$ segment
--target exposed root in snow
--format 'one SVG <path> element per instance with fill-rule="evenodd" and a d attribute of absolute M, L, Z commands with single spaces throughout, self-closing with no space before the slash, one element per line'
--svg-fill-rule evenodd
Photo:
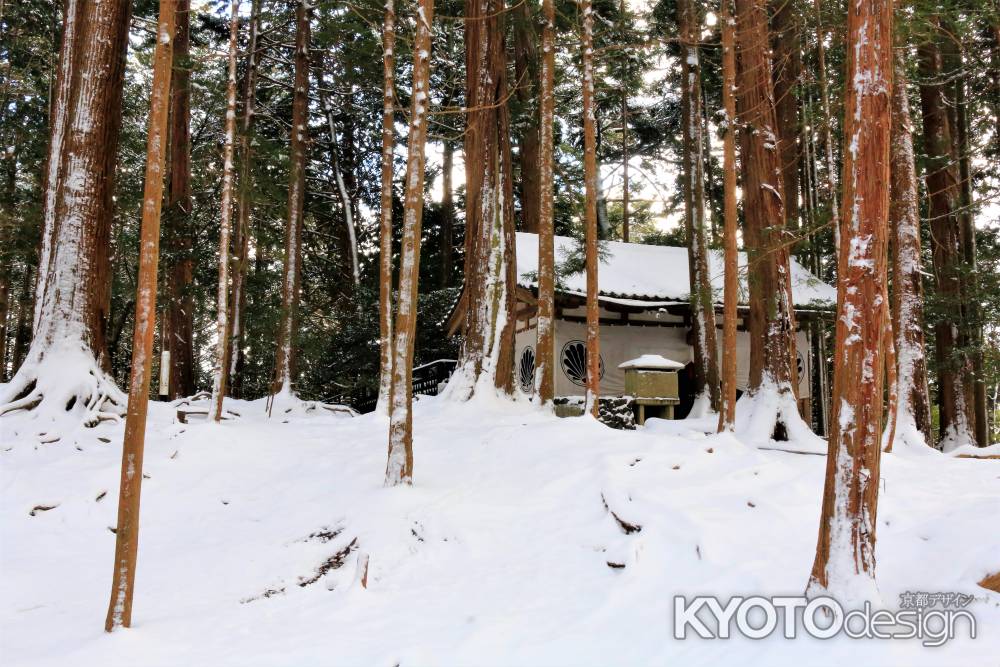
<path fill-rule="evenodd" d="M 300 399 L 297 395 L 286 386 L 279 392 L 268 397 L 266 407 L 269 417 L 286 420 L 290 417 L 299 416 L 304 416 L 328 413 L 338 416 L 349 417 L 356 417 L 358 413 L 348 406 L 324 403 L 319 401 L 309 401 Z"/>
<path fill-rule="evenodd" d="M 736 434 L 739 439 L 757 447 L 769 445 L 773 441 L 790 441 L 796 444 L 794 449 L 798 453 L 825 453 L 828 445 L 822 438 L 816 435 L 800 416 L 791 387 L 782 388 L 767 380 L 755 392 L 745 394 L 736 404 Z"/>
<path fill-rule="evenodd" d="M 0 416 L 24 414 L 37 424 L 35 434 L 42 443 L 57 442 L 63 434 L 80 426 L 93 427 L 104 421 L 118 421 L 125 412 L 127 397 L 100 367 L 88 351 L 80 347 L 64 346 L 31 353 L 9 384 L 0 392 Z"/>
<path fill-rule="evenodd" d="M 1000 593 L 1000 570 L 983 578 L 978 584 L 980 586 L 989 590 Z"/>
<path fill-rule="evenodd" d="M 613 510 L 609 506 L 604 494 L 602 492 L 601 496 L 602 502 L 605 508 L 614 519 L 625 534 L 630 534 L 642 531 L 642 526 L 638 524 L 628 522 L 623 519 Z"/>
<path fill-rule="evenodd" d="M 29 513 L 30 516 L 36 516 L 40 512 L 45 512 L 57 508 L 60 504 L 56 503 L 51 505 L 36 505 Z"/>
<path fill-rule="evenodd" d="M 357 547 L 357 538 L 354 538 L 349 544 L 332 555 L 319 566 L 311 577 L 305 578 L 300 577 L 297 585 L 300 587 L 305 587 L 317 582 L 329 572 L 342 567 L 347 558 Z"/>

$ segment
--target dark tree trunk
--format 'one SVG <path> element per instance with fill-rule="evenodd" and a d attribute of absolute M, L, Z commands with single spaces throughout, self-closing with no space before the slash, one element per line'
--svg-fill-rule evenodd
<path fill-rule="evenodd" d="M 801 26 L 796 13 L 796 4 L 790 0 L 771 0 L 773 11 L 771 22 L 771 31 L 775 104 L 779 155 L 781 164 L 786 227 L 796 229 L 799 225 L 799 162 L 797 139 L 799 135 L 798 104 L 799 86 L 802 74 L 801 51 Z"/>
<path fill-rule="evenodd" d="M 943 311 L 935 327 L 936 351 L 938 366 L 938 398 L 942 446 L 947 450 L 974 442 L 974 416 L 970 402 L 971 394 L 972 363 L 966 350 L 964 314 L 963 310 L 964 294 L 962 276 L 964 261 L 961 224 L 958 214 L 961 199 L 958 170 L 953 153 L 953 133 L 944 88 L 941 82 L 943 71 L 941 49 L 933 37 L 918 46 L 919 67 L 922 81 L 920 91 L 924 142 L 927 158 L 926 184 L 929 195 L 929 216 L 931 220 L 931 241 L 936 287 Z"/>
<path fill-rule="evenodd" d="M 514 69 L 516 80 L 515 90 L 518 100 L 525 107 L 524 124 L 518 140 L 518 159 L 520 171 L 521 216 L 521 231 L 538 233 L 540 214 L 540 143 L 538 107 L 539 58 L 537 49 L 538 37 L 534 20 L 534 4 L 526 1 L 517 3 L 513 16 Z"/>
<path fill-rule="evenodd" d="M 306 0 L 298 0 L 296 7 L 295 75 L 294 79 L 290 169 L 282 287 L 282 305 L 275 365 L 275 378 L 271 393 L 291 393 L 294 381 L 302 250 L 301 245 L 306 183 L 305 173 L 307 159 L 308 131 L 309 59 L 310 29 L 309 7 Z"/>
<path fill-rule="evenodd" d="M 194 363 L 193 334 L 194 299 L 191 290 L 193 276 L 192 239 L 194 235 L 191 219 L 192 202 L 190 180 L 190 34 L 189 26 L 190 0 L 176 0 L 176 34 L 174 42 L 172 84 L 170 107 L 169 177 L 164 225 L 168 264 L 165 268 L 166 280 L 166 313 L 162 336 L 165 349 L 169 352 L 169 396 L 173 398 L 192 395 L 197 390 Z"/>

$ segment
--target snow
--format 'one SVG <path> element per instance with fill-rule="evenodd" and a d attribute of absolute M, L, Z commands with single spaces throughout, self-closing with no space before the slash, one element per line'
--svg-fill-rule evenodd
<path fill-rule="evenodd" d="M 904 591 L 956 591 L 973 594 L 979 634 L 930 650 L 915 640 L 784 639 L 672 640 L 673 595 L 773 595 L 802 593 L 812 564 L 825 468 L 825 457 L 751 448 L 730 435 L 707 435 L 687 422 L 652 421 L 639 431 L 613 431 L 590 419 L 558 419 L 528 404 L 475 398 L 470 404 L 425 397 L 414 404 L 414 487 L 383 488 L 388 420 L 373 414 L 349 419 L 324 412 L 265 415 L 264 402 L 226 401 L 241 417 L 221 423 L 175 423 L 170 404 L 151 402 L 144 468 L 141 531 L 132 628 L 107 635 L 102 630 L 110 589 L 123 424 L 105 423 L 49 445 L 36 445 L 29 420 L 13 415 L 0 419 L 0 623 L 5 666 L 220 665 L 603 665 L 656 664 L 695 665 L 992 664 L 1000 647 L 1000 596 L 974 584 L 1000 566 L 1000 533 L 986 529 L 1000 510 L 996 485 L 1000 461 L 957 459 L 927 449 L 919 456 L 895 453 L 883 456 L 877 542 L 879 591 L 891 609 Z M 298 586 L 338 552 L 345 561 L 310 585 Z M 369 557 L 368 588 L 360 588 L 358 557 Z M 625 534 L 610 512 L 642 530 Z"/>
<path fill-rule="evenodd" d="M 605 297 L 672 302 L 688 302 L 690 283 L 687 248 L 637 244 L 609 241 L 603 244 L 608 253 L 600 265 L 600 294 Z M 832 308 L 836 302 L 836 290 L 818 279 L 794 259 L 790 259 L 793 299 L 796 307 Z M 537 234 L 518 232 L 516 249 L 519 283 L 527 287 L 537 287 L 538 253 Z M 722 251 L 711 250 L 709 256 L 709 271 L 715 302 L 721 305 L 724 277 L 724 265 Z M 564 292 L 586 294 L 586 279 L 584 271 L 563 278 L 561 282 Z M 555 236 L 555 248 L 557 264 L 565 259 L 577 242 L 568 237 Z M 746 283 L 747 267 L 746 254 L 741 252 L 739 256 L 740 299 L 745 305 L 748 292 Z"/>
<path fill-rule="evenodd" d="M 684 364 L 666 358 L 661 355 L 655 354 L 644 354 L 638 357 L 619 364 L 618 368 L 623 369 L 646 369 L 669 370 L 679 370 L 684 368 Z"/>

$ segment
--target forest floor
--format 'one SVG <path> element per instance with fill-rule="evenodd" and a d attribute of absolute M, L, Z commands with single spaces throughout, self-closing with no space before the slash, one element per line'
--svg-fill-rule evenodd
<path fill-rule="evenodd" d="M 949 458 L 934 452 L 884 455 L 878 522 L 878 582 L 885 608 L 897 610 L 902 592 L 958 592 L 972 595 L 978 638 L 959 625 L 959 638 L 935 649 L 910 640 L 783 638 L 780 629 L 764 640 L 673 638 L 674 595 L 800 595 L 807 581 L 815 547 L 826 457 L 750 448 L 732 437 L 700 434 L 679 423 L 654 422 L 638 431 L 613 431 L 588 418 L 558 419 L 523 404 L 423 399 L 416 406 L 414 487 L 383 489 L 388 420 L 370 415 L 355 418 L 295 411 L 266 418 L 263 401 L 226 403 L 243 416 L 222 424 L 178 423 L 168 403 L 151 403 L 145 459 L 139 556 L 132 628 L 108 636 L 103 631 L 111 574 L 123 423 L 104 423 L 40 445 L 31 418 L 15 414 L 0 421 L 0 660 L 5 666 L 228 665 L 662 665 L 996 665 L 1000 651 L 1000 597 L 975 583 L 1000 568 L 1000 461 Z M 360 587 L 358 554 L 369 554 L 368 588 Z"/>

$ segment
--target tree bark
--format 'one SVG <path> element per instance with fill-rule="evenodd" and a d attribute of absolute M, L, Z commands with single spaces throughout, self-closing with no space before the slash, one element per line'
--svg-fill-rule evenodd
<path fill-rule="evenodd" d="M 466 103 L 468 110 L 465 138 L 466 192 L 466 234 L 465 289 L 469 306 L 466 310 L 465 337 L 458 370 L 450 383 L 449 395 L 463 401 L 490 387 L 510 395 L 513 385 L 514 314 L 516 279 L 512 173 L 504 39 L 503 3 L 498 0 L 466 0 Z"/>
<path fill-rule="evenodd" d="M 799 160 L 797 140 L 799 134 L 798 103 L 798 90 L 802 75 L 801 48 L 801 29 L 796 12 L 796 5 L 790 0 L 771 0 L 773 11 L 771 20 L 772 32 L 775 104 L 777 125 L 778 147 L 781 164 L 786 228 L 797 229 L 799 225 Z"/>
<path fill-rule="evenodd" d="M 176 32 L 173 48 L 173 67 L 170 106 L 169 176 L 167 190 L 166 211 L 164 217 L 166 256 L 170 265 L 165 267 L 167 299 L 162 333 L 164 346 L 169 353 L 169 396 L 173 399 L 194 394 L 196 390 L 195 359 L 193 346 L 195 305 L 191 288 L 193 280 L 193 242 L 194 232 L 191 220 L 192 202 L 190 179 L 191 149 L 190 120 L 190 0 L 177 0 L 175 4 L 176 20 Z"/>
<path fill-rule="evenodd" d="M 380 274 L 379 297 L 380 349 L 380 374 L 378 410 L 388 412 L 391 408 L 390 396 L 393 374 L 392 359 L 393 321 L 392 204 L 392 195 L 394 140 L 394 88 L 395 66 L 394 56 L 395 34 L 395 21 L 394 0 L 386 0 L 383 28 L 383 96 L 380 219 Z"/>
<path fill-rule="evenodd" d="M 943 73 L 941 52 L 936 35 L 918 46 L 919 69 L 922 81 L 920 89 L 924 144 L 928 157 L 926 179 L 928 193 L 932 254 L 937 291 L 943 311 L 935 327 L 936 352 L 938 367 L 938 393 L 941 445 L 946 451 L 974 442 L 974 415 L 967 396 L 972 368 L 963 333 L 966 329 L 963 314 L 964 291 L 961 276 L 964 262 L 960 223 L 957 212 L 960 204 L 959 178 L 953 153 L 952 129 L 942 82 Z"/>
<path fill-rule="evenodd" d="M 210 418 L 217 423 L 221 421 L 229 367 L 231 326 L 230 315 L 230 240 L 234 189 L 234 153 L 236 136 L 237 58 L 239 27 L 239 10 L 240 0 L 232 0 L 228 62 L 227 99 L 224 142 L 219 247 L 219 274 L 217 296 L 217 338 L 216 365 L 213 371 L 213 385 Z"/>
<path fill-rule="evenodd" d="M 823 27 L 821 7 L 822 0 L 814 0 L 814 6 L 816 18 L 817 44 L 817 64 L 823 120 L 823 128 L 825 155 L 827 198 L 831 216 L 831 224 L 833 232 L 835 256 L 839 254 L 841 227 L 839 208 L 837 198 L 838 185 L 837 180 L 837 172 L 834 160 L 833 137 L 833 117 L 831 111 L 825 57 L 825 44 L 826 32 Z"/>
<path fill-rule="evenodd" d="M 519 101 L 528 111 L 524 117 L 526 122 L 520 134 L 518 155 L 521 191 L 521 230 L 538 234 L 540 222 L 541 185 L 540 162 L 540 118 L 536 111 L 539 70 L 539 60 L 537 48 L 537 36 L 534 24 L 534 5 L 526 1 L 515 4 L 513 23 L 514 69 L 516 80 L 515 93 Z"/>
<path fill-rule="evenodd" d="M 540 191 L 538 247 L 538 309 L 536 339 L 536 370 L 535 385 L 539 400 L 544 405 L 550 404 L 554 397 L 554 366 L 555 362 L 554 339 L 554 289 L 555 281 L 553 200 L 554 196 L 553 167 L 553 142 L 555 98 L 554 93 L 555 46 L 555 15 L 554 0 L 542 0 L 543 20 L 540 95 L 540 124 L 539 187 Z"/>
<path fill-rule="evenodd" d="M 433 0 L 419 0 L 416 15 L 416 29 L 413 44 L 413 91 L 407 144 L 408 148 L 404 203 L 399 290 L 393 351 L 392 405 L 390 411 L 389 441 L 385 486 L 412 485 L 413 466 L 412 431 L 412 368 L 416 327 L 424 176 L 425 166 L 425 146 L 428 120 L 427 109 L 430 98 L 429 81 L 432 24 L 434 7 Z"/>
<path fill-rule="evenodd" d="M 291 152 L 282 290 L 282 306 L 275 366 L 276 373 L 272 393 L 290 394 L 294 383 L 302 252 L 301 245 L 306 183 L 305 175 L 309 129 L 308 123 L 309 67 L 310 26 L 309 7 L 306 0 L 299 0 L 296 7 L 295 74 L 294 78 L 291 138 Z"/>
<path fill-rule="evenodd" d="M 918 190 L 912 134 L 913 130 L 909 106 L 904 54 L 901 50 L 896 57 L 892 101 L 892 129 L 890 183 L 890 239 L 893 293 L 892 308 L 897 364 L 897 436 L 907 445 L 926 445 L 931 443 L 931 417 L 925 353 L 924 322 L 924 295 L 923 290 Z"/>
<path fill-rule="evenodd" d="M 231 315 L 230 319 L 231 331 L 227 338 L 230 347 L 229 382 L 229 394 L 238 398 L 242 396 L 243 343 L 245 336 L 245 317 L 247 296 L 245 287 L 248 269 L 248 257 L 253 199 L 253 133 L 256 103 L 257 53 L 261 0 L 252 0 L 249 21 L 249 35 L 246 59 L 246 70 L 243 85 L 243 103 L 239 134 L 239 165 L 237 215 L 234 247 L 237 253 L 232 280 Z"/>
<path fill-rule="evenodd" d="M 955 77 L 954 86 L 955 92 L 953 105 L 956 123 L 955 146 L 959 169 L 961 214 L 959 218 L 961 227 L 963 257 L 965 264 L 964 280 L 965 284 L 966 338 L 969 342 L 972 367 L 971 385 L 972 407 L 974 418 L 976 444 L 981 447 L 989 446 L 989 412 L 987 406 L 983 352 L 983 327 L 977 258 L 975 212 L 972 187 L 971 150 L 968 134 L 968 124 L 966 94 L 966 77 L 963 56 L 959 51 L 956 55 L 956 68 L 963 72 Z"/>
<path fill-rule="evenodd" d="M 737 183 L 735 142 L 736 132 L 736 104 L 734 94 L 736 85 L 734 32 L 735 24 L 731 9 L 731 0 L 720 0 L 720 19 L 722 34 L 722 95 L 726 119 L 723 152 L 724 190 L 724 305 L 721 402 L 719 413 L 719 431 L 735 431 L 735 421 L 737 354 L 738 285 L 737 208 L 736 193 Z"/>
<path fill-rule="evenodd" d="M 591 0 L 580 0 L 582 21 L 583 105 L 584 147 L 585 212 L 584 216 L 586 257 L 586 308 L 587 330 L 586 348 L 587 352 L 586 363 L 587 369 L 585 414 L 589 413 L 596 419 L 599 415 L 600 375 L 599 308 L 598 297 L 598 184 L 599 178 L 596 154 L 596 136 L 593 47 L 593 12 Z"/>
<path fill-rule="evenodd" d="M 755 439 L 784 438 L 793 427 L 805 436 L 795 402 L 796 380 L 794 326 L 791 297 L 788 239 L 784 225 L 783 189 L 775 128 L 776 118 L 768 45 L 766 0 L 736 0 L 737 100 L 741 127 L 741 162 L 743 175 L 744 237 L 748 257 L 750 357 L 748 393 L 754 404 L 749 436 Z"/>
<path fill-rule="evenodd" d="M 685 207 L 685 216 L 688 244 L 690 297 L 692 316 L 691 332 L 694 340 L 694 375 L 695 405 L 691 411 L 696 416 L 700 416 L 709 410 L 717 410 L 719 406 L 719 375 L 714 304 L 708 261 L 708 245 L 705 220 L 704 163 L 702 127 L 700 54 L 698 46 L 701 30 L 701 18 L 694 5 L 694 0 L 679 0 L 677 5 L 678 19 L 683 51 L 682 64 L 682 92 L 681 96 L 683 135 Z"/>
<path fill-rule="evenodd" d="M 173 0 L 161 0 L 154 58 L 145 180 L 136 299 L 136 321 L 133 340 L 130 387 L 123 445 L 114 563 L 111 593 L 104 630 L 111 632 L 120 626 L 130 627 L 137 555 L 143 455 L 156 315 L 157 276 L 159 252 L 160 222 L 163 188 L 164 153 L 167 135 L 173 40 L 176 15 Z"/>
<path fill-rule="evenodd" d="M 111 412 L 121 413 L 126 398 L 107 374 L 108 360 L 105 335 L 110 295 L 109 239 L 113 208 L 114 176 L 121 117 L 121 104 L 130 4 L 121 0 L 67 0 L 64 9 L 64 28 L 57 69 L 43 205 L 43 226 L 33 328 L 34 335 L 26 359 L 0 397 L 0 414 L 20 409 L 33 409 L 55 422 L 71 411 L 83 423 L 92 426 Z"/>
<path fill-rule="evenodd" d="M 892 6 L 891 0 L 868 0 L 848 5 L 848 61 L 845 92 L 845 132 L 848 147 L 844 156 L 844 240 L 840 251 L 832 418 L 823 501 L 816 555 L 807 592 L 812 595 L 828 592 L 844 603 L 857 596 L 867 600 L 875 596 L 875 545 L 883 408 L 883 327 L 886 320 L 887 227 L 889 211 L 890 108 L 893 69 Z"/>
<path fill-rule="evenodd" d="M 442 176 L 442 220 L 441 243 L 441 263 L 440 286 L 446 288 L 451 286 L 454 262 L 454 231 L 455 213 L 452 178 L 454 146 L 451 140 L 445 139 L 443 143 Z"/>

